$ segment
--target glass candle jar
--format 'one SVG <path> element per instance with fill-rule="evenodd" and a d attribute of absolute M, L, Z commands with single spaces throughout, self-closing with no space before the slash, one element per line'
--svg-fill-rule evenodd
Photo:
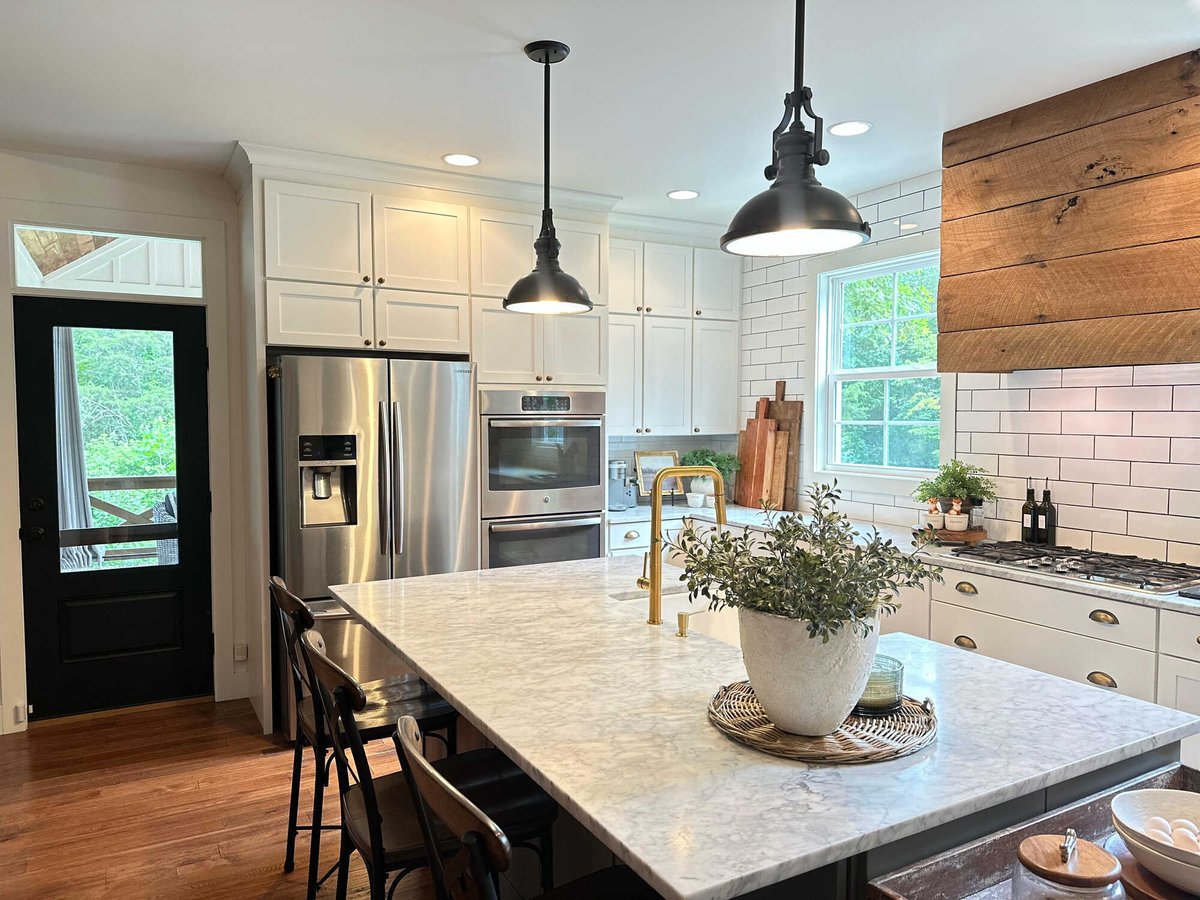
<path fill-rule="evenodd" d="M 894 711 L 900 706 L 903 696 L 903 663 L 893 657 L 877 654 L 873 663 L 866 687 L 855 708 L 855 713 L 862 715 L 882 715 Z"/>

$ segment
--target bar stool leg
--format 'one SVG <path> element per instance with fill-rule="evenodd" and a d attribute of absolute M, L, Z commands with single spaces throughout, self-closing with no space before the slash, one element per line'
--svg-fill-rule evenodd
<path fill-rule="evenodd" d="M 346 900 L 347 895 L 349 862 L 353 847 L 346 832 L 342 830 L 341 835 L 336 893 L 336 900 Z"/>
<path fill-rule="evenodd" d="M 297 734 L 295 742 L 290 799 L 287 845 L 284 867 L 284 872 L 291 872 L 294 868 L 294 855 L 297 832 L 297 821 L 304 740 L 301 735 Z"/>
<path fill-rule="evenodd" d="M 314 791 L 310 847 L 308 886 L 307 891 L 307 900 L 315 900 L 320 872 L 320 851 L 323 799 L 326 783 L 324 762 L 325 750 L 324 746 L 316 745 L 314 749 L 315 766 Z"/>

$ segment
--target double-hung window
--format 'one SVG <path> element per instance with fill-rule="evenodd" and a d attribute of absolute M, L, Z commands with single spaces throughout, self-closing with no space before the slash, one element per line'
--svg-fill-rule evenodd
<path fill-rule="evenodd" d="M 936 371 L 936 310 L 938 256 L 933 252 L 823 274 L 819 279 L 823 348 L 818 374 L 822 381 L 819 421 L 821 469 L 888 475 L 919 474 L 938 467 L 940 442 L 941 380 Z"/>

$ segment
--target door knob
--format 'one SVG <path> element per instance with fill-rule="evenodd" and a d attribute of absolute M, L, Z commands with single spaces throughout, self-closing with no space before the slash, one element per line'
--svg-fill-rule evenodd
<path fill-rule="evenodd" d="M 46 532 L 44 528 L 40 527 L 23 527 L 19 529 L 19 539 L 22 541 L 39 541 L 44 538 Z"/>

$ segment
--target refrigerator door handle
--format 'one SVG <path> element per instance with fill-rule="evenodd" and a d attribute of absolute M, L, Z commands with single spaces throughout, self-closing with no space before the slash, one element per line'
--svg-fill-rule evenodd
<path fill-rule="evenodd" d="M 392 401 L 392 430 L 394 449 L 392 464 L 393 479 L 392 506 L 394 553 L 399 556 L 404 553 L 406 515 L 405 504 L 406 487 L 405 480 L 406 462 L 405 458 L 403 424 L 401 406 L 398 401 Z"/>
<path fill-rule="evenodd" d="M 392 538 L 391 532 L 392 528 L 390 498 L 392 491 L 392 467 L 391 438 L 386 401 L 380 400 L 378 406 L 378 452 L 379 458 L 378 495 L 380 554 L 387 557 L 390 553 Z"/>

